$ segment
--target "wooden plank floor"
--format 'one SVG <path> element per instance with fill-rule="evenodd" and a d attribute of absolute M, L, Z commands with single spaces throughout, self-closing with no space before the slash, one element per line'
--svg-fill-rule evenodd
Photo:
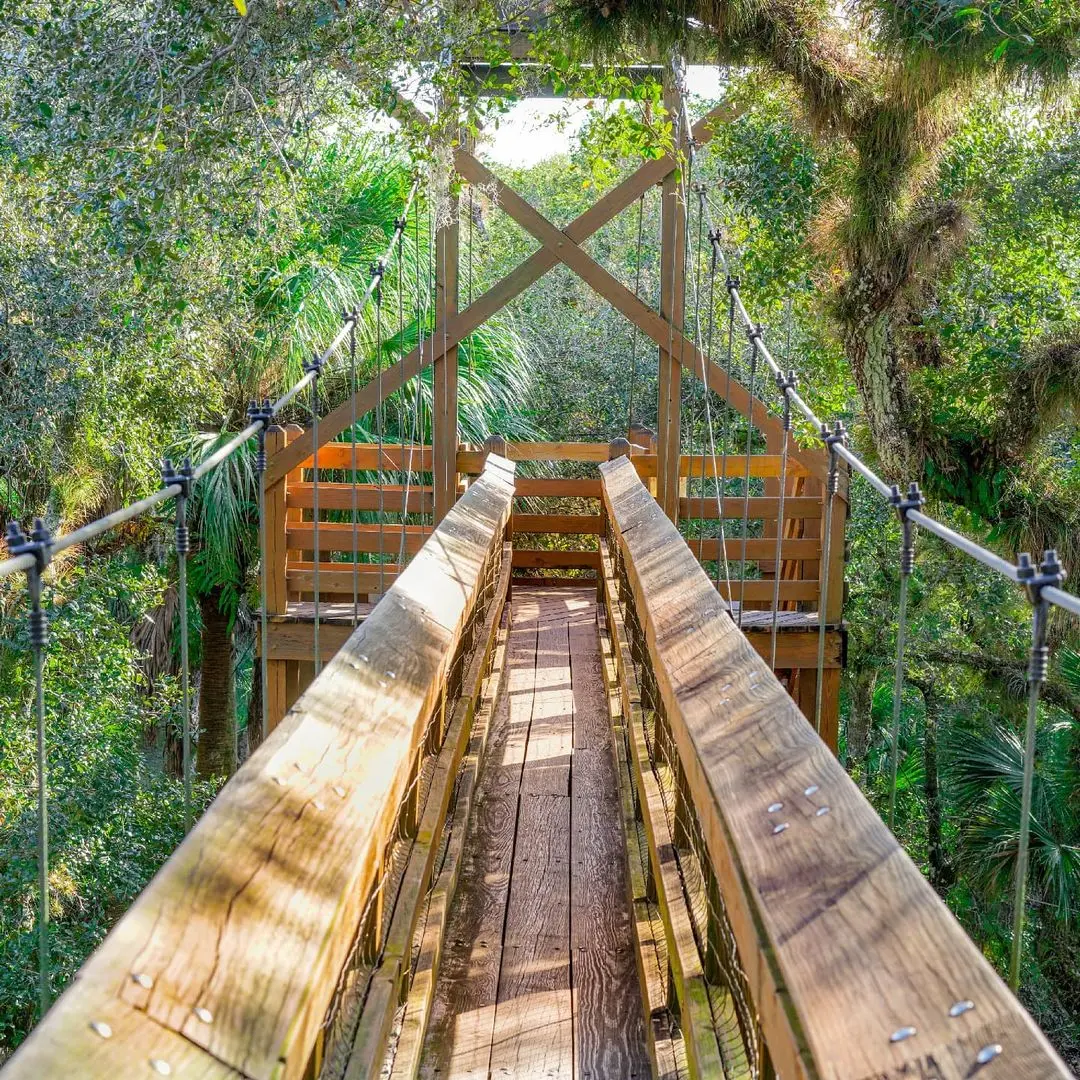
<path fill-rule="evenodd" d="M 506 689 L 496 711 L 453 906 L 420 1075 L 431 1080 L 454 1080 L 461 1077 L 576 1078 L 583 1080 L 643 1080 L 650 1075 L 639 984 L 635 964 L 624 845 L 599 646 L 594 589 L 514 587 Z"/>

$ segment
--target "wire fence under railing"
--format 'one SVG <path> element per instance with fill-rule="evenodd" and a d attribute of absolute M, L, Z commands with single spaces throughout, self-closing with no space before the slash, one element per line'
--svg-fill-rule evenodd
<path fill-rule="evenodd" d="M 54 537 L 39 518 L 27 535 L 16 521 L 9 523 L 7 541 L 10 557 L 0 561 L 0 580 L 18 573 L 26 574 L 29 603 L 30 645 L 34 663 L 36 748 L 38 883 L 38 980 L 39 1016 L 46 1012 L 51 1001 L 49 902 L 48 785 L 44 696 L 45 654 L 48 636 L 48 617 L 41 602 L 44 571 L 58 553 L 94 540 L 174 499 L 180 645 L 184 832 L 192 825 L 192 727 L 188 633 L 188 593 L 187 558 L 191 550 L 188 511 L 194 485 L 229 459 L 254 438 L 258 440 L 256 457 L 262 609 L 260 621 L 262 714 L 260 738 L 266 735 L 268 688 L 268 638 L 266 568 L 268 542 L 265 517 L 266 434 L 274 418 L 310 386 L 317 456 L 318 386 L 323 369 L 355 333 L 355 327 L 372 296 L 377 295 L 403 235 L 422 180 L 418 175 L 410 186 L 384 255 L 372 266 L 370 280 L 354 308 L 342 315 L 342 328 L 327 347 L 304 365 L 304 375 L 275 401 L 253 402 L 246 413 L 250 422 L 194 467 L 188 459 L 178 466 L 166 458 L 162 471 L 162 487 L 156 492 L 66 534 Z M 315 549 L 314 594 L 315 613 L 314 662 L 317 670 L 321 663 L 318 641 L 319 600 L 318 475 L 317 462 L 313 472 Z"/>

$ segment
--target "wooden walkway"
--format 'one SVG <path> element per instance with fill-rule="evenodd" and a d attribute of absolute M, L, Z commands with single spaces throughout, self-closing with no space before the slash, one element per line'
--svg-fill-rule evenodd
<path fill-rule="evenodd" d="M 625 850 L 599 646 L 594 589 L 514 587 L 507 682 L 494 719 L 453 908 L 420 1075 L 430 1080 L 465 1077 L 645 1078 L 650 1072 L 632 933 Z"/>

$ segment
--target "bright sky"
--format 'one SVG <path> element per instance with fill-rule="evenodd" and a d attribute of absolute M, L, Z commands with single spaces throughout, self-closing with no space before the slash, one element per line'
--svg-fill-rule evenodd
<path fill-rule="evenodd" d="M 565 154 L 570 150 L 572 139 L 589 115 L 584 101 L 578 102 L 555 99 L 526 99 L 513 106 L 500 120 L 499 128 L 486 131 L 480 148 L 484 157 L 497 163 L 515 167 L 525 167 L 554 156 Z M 714 100 L 720 96 L 721 74 L 717 67 L 692 66 L 687 69 L 687 86 L 692 97 L 701 97 Z M 561 128 L 550 120 L 565 109 L 567 113 Z"/>

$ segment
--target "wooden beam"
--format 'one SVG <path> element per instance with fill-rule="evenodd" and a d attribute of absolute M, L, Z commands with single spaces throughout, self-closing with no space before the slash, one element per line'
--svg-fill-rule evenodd
<path fill-rule="evenodd" d="M 516 482 L 516 497 L 596 498 L 600 497 L 601 491 L 599 479 L 557 478 L 541 478 L 523 477 Z"/>
<path fill-rule="evenodd" d="M 449 346 L 458 344 L 560 262 L 556 254 L 543 247 L 509 273 L 445 326 L 436 326 L 433 336 L 426 342 L 423 357 L 416 348 L 402 360 L 383 371 L 382 380 L 384 396 L 391 394 L 419 373 Z M 670 155 L 644 164 L 566 227 L 565 234 L 572 242 L 581 243 L 633 203 L 676 166 Z M 312 453 L 310 431 L 294 447 L 290 446 L 269 462 L 267 475 L 269 483 L 283 476 Z M 709 140 L 715 127 L 742 114 L 743 109 L 726 102 L 709 111 L 693 128 L 695 138 L 701 145 Z M 350 425 L 353 413 L 351 401 L 347 400 L 320 420 L 320 436 L 333 439 Z M 374 379 L 356 393 L 356 415 L 363 416 L 372 410 L 377 401 L 377 385 Z"/>
<path fill-rule="evenodd" d="M 566 232 L 561 231 L 473 156 L 460 148 L 455 153 L 455 162 L 459 173 L 472 183 L 494 188 L 499 207 L 576 273 L 602 297 L 624 315 L 660 348 L 669 349 L 696 378 L 704 377 L 711 390 L 727 400 L 730 406 L 748 418 L 753 426 L 764 432 L 781 431 L 781 419 L 769 413 L 764 403 L 750 395 L 748 390 L 734 377 L 729 380 L 724 370 L 701 353 L 695 344 L 658 312 L 652 310 L 570 238 Z M 827 458 L 820 450 L 806 450 L 793 445 L 789 454 L 793 465 L 802 465 L 809 474 L 825 479 L 828 471 Z"/>
<path fill-rule="evenodd" d="M 433 508 L 433 493 L 430 487 L 395 485 L 383 485 L 381 492 L 378 485 L 355 485 L 355 505 L 357 510 L 369 512 L 381 509 L 388 514 L 413 513 L 431 513 Z M 350 511 L 354 504 L 354 484 L 319 483 L 319 510 Z M 287 493 L 287 506 L 310 510 L 313 506 L 313 484 L 305 483 L 289 483 Z"/>
<path fill-rule="evenodd" d="M 665 176 L 661 189 L 660 286 L 659 314 L 671 327 L 666 342 L 659 342 L 658 374 L 657 483 L 656 499 L 673 523 L 678 520 L 679 479 L 678 466 L 681 441 L 681 399 L 682 367 L 676 351 L 681 351 L 682 336 L 676 339 L 674 326 L 682 326 L 685 308 L 686 211 L 681 168 Z M 681 94 L 672 76 L 668 74 L 664 81 L 664 106 L 672 121 L 676 160 L 686 162 L 689 136 L 682 124 L 683 111 Z"/>
<path fill-rule="evenodd" d="M 397 827 L 398 808 L 415 761 L 413 752 L 450 673 L 452 658 L 483 587 L 485 573 L 502 542 L 513 496 L 513 464 L 494 456 L 485 474 L 469 490 L 392 589 L 396 602 L 380 604 L 281 723 L 220 792 L 211 807 L 81 970 L 79 977 L 4 1068 L 13 1080 L 65 1075 L 120 1077 L 146 1065 L 155 1045 L 193 1046 L 190 1069 L 179 1056 L 171 1069 L 181 1075 L 296 1080 L 304 1076 L 341 972 L 377 880 L 381 857 Z M 112 1027 L 112 1038 L 101 1038 L 79 1014 L 92 1003 L 91 1018 Z"/>
<path fill-rule="evenodd" d="M 457 487 L 458 409 L 458 343 L 451 343 L 434 357 L 432 387 L 432 438 L 434 454 L 433 482 L 435 502 L 434 518 L 436 525 L 443 519 L 456 499 Z M 437 229 L 435 240 L 435 325 L 446 327 L 458 315 L 459 293 L 459 199 L 454 194 L 447 194 L 448 205 L 439 216 L 450 215 Z"/>
<path fill-rule="evenodd" d="M 580 534 L 599 535 L 602 531 L 602 518 L 598 515 L 575 515 L 523 514 L 515 512 L 511 523 L 513 535 L 535 533 Z"/>
<path fill-rule="evenodd" d="M 529 550 L 515 549 L 513 553 L 513 568 L 527 568 L 550 569 L 558 568 L 589 569 L 597 569 L 599 565 L 599 557 L 597 551 L 575 551 Z"/>
<path fill-rule="evenodd" d="M 788 496 L 784 503 L 785 520 L 797 519 L 820 519 L 822 512 L 821 502 L 819 498 Z M 719 517 L 716 498 L 691 497 L 680 500 L 680 518 L 715 520 Z M 778 497 L 750 497 L 747 517 L 750 521 L 761 519 L 775 519 L 779 511 Z M 744 507 L 744 499 L 729 496 L 723 499 L 722 512 L 724 519 L 741 518 Z"/>
<path fill-rule="evenodd" d="M 606 504 L 660 696 L 773 1064 L 784 1080 L 922 1076 L 966 1080 L 978 1073 L 977 1056 L 988 1045 L 1000 1045 L 1004 1075 L 1025 1080 L 1070 1075 L 1050 1044 L 963 930 L 735 624 L 677 532 L 651 499 L 628 460 L 601 464 Z M 976 1007 L 953 1017 L 949 1006 L 964 999 Z"/>

